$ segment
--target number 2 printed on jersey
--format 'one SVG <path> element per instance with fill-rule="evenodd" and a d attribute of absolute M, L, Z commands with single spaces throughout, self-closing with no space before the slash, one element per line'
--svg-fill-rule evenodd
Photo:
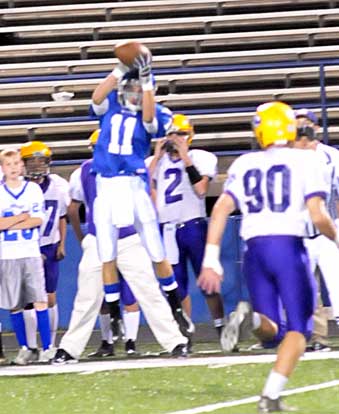
<path fill-rule="evenodd" d="M 171 179 L 170 183 L 167 187 L 165 191 L 165 200 L 166 204 L 169 204 L 177 202 L 182 200 L 184 195 L 180 194 L 173 194 L 176 188 L 180 185 L 182 178 L 182 171 L 178 168 L 170 168 L 165 171 L 164 176 L 165 179 Z"/>

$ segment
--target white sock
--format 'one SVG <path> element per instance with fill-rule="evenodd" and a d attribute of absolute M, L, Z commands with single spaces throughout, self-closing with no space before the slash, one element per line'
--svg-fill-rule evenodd
<path fill-rule="evenodd" d="M 255 312 L 253 312 L 252 320 L 253 324 L 253 330 L 257 330 L 261 325 L 261 318 L 259 313 Z"/>
<path fill-rule="evenodd" d="M 49 307 L 48 310 L 49 318 L 51 333 L 51 346 L 54 347 L 55 345 L 56 333 L 57 333 L 59 317 L 58 312 L 58 306 L 56 303 L 53 307 Z"/>
<path fill-rule="evenodd" d="M 284 388 L 288 380 L 288 378 L 277 372 L 276 372 L 272 369 L 267 379 L 263 390 L 262 395 L 270 398 L 271 399 L 276 399 L 280 397 L 281 392 Z"/>
<path fill-rule="evenodd" d="M 135 341 L 137 337 L 138 333 L 139 326 L 140 320 L 140 311 L 130 312 L 123 311 L 123 318 L 125 330 L 125 337 L 126 341 L 130 339 L 133 341 Z"/>
<path fill-rule="evenodd" d="M 38 348 L 37 341 L 37 321 L 36 312 L 34 308 L 32 309 L 24 310 L 23 315 L 25 324 L 27 343 L 29 348 L 36 349 Z"/>
<path fill-rule="evenodd" d="M 114 343 L 113 342 L 113 337 L 111 327 L 111 319 L 110 314 L 99 314 L 99 320 L 101 332 L 102 339 L 103 341 L 107 341 L 110 344 Z"/>
<path fill-rule="evenodd" d="M 214 319 L 213 323 L 215 328 L 220 328 L 224 326 L 224 319 L 222 318 L 218 318 L 220 319 Z"/>

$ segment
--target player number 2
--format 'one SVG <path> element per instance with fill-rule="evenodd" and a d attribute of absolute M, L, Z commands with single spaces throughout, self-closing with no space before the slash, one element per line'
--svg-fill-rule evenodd
<path fill-rule="evenodd" d="M 164 175 L 165 179 L 171 179 L 171 181 L 165 191 L 165 200 L 166 204 L 170 204 L 182 200 L 183 198 L 182 194 L 173 194 L 174 190 L 178 187 L 181 182 L 182 174 L 181 170 L 177 168 L 172 168 L 166 170 Z"/>
<path fill-rule="evenodd" d="M 133 135 L 137 119 L 133 117 L 128 117 L 124 119 L 123 114 L 114 114 L 111 120 L 111 138 L 108 149 L 110 153 L 115 154 L 127 155 L 131 155 L 133 151 L 132 142 Z"/>
<path fill-rule="evenodd" d="M 275 165 L 270 168 L 265 175 L 260 169 L 254 169 L 248 170 L 244 176 L 244 187 L 246 196 L 250 197 L 250 200 L 246 202 L 249 213 L 259 213 L 264 207 L 265 198 L 262 189 L 263 179 L 266 182 L 267 202 L 269 209 L 273 212 L 283 212 L 290 206 L 290 171 L 286 165 Z"/>

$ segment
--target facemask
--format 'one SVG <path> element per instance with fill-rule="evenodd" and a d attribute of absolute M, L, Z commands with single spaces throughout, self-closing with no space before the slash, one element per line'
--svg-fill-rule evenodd
<path fill-rule="evenodd" d="M 303 137 L 307 137 L 310 140 L 314 140 L 316 137 L 316 133 L 313 127 L 308 125 L 303 125 L 305 126 L 298 127 L 297 130 L 297 140 Z"/>

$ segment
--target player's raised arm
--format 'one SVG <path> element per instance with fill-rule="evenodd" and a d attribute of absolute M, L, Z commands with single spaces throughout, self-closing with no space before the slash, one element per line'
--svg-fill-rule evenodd
<path fill-rule="evenodd" d="M 139 73 L 139 78 L 142 89 L 142 110 L 143 122 L 147 123 L 151 123 L 155 117 L 155 108 L 154 77 L 153 79 L 151 64 L 152 60 L 152 56 L 150 52 L 146 52 L 141 54 L 135 58 L 133 66 L 138 69 Z"/>
<path fill-rule="evenodd" d="M 92 95 L 92 100 L 94 105 L 101 105 L 108 95 L 112 90 L 117 89 L 118 82 L 121 80 L 125 73 L 129 71 L 128 67 L 122 63 L 119 63 L 109 75 L 101 82 L 99 84 L 95 89 Z"/>

